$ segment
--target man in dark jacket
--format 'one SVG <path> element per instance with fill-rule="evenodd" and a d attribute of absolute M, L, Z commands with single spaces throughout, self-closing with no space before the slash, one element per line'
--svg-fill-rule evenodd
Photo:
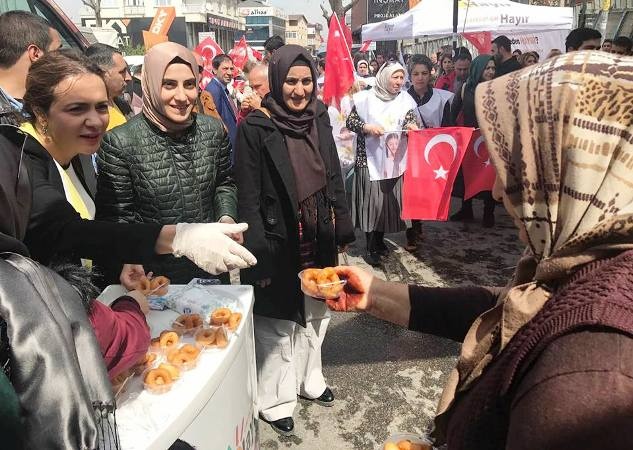
<path fill-rule="evenodd" d="M 506 36 L 502 35 L 495 38 L 492 42 L 492 54 L 494 58 L 496 66 L 496 70 L 495 77 L 499 77 L 520 69 L 522 68 L 521 64 L 518 61 L 515 56 L 513 56 L 511 48 L 511 40 Z"/>
<path fill-rule="evenodd" d="M 51 27 L 43 18 L 25 11 L 9 11 L 0 15 L 0 124 L 18 125 L 22 120 L 22 98 L 25 92 L 27 74 L 31 64 L 42 56 L 46 52 L 58 49 L 61 45 L 61 40 L 57 31 Z"/>
<path fill-rule="evenodd" d="M 230 142 L 233 149 L 235 148 L 235 144 L 237 132 L 237 107 L 231 97 L 227 87 L 233 78 L 234 65 L 232 59 L 227 55 L 223 54 L 215 57 L 212 62 L 214 76 L 205 89 L 212 95 L 218 113 L 227 129 Z"/>

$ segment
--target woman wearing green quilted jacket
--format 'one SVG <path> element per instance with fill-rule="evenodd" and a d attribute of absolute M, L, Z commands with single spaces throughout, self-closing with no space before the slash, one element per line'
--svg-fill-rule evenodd
<path fill-rule="evenodd" d="M 96 203 L 96 219 L 128 223 L 157 223 L 162 224 L 219 222 L 234 223 L 237 216 L 237 196 L 231 168 L 231 146 L 225 129 L 219 120 L 192 112 L 198 95 L 198 67 L 194 56 L 189 50 L 179 44 L 168 42 L 153 47 L 145 56 L 143 75 L 143 112 L 105 135 L 97 156 L 98 180 Z M 193 277 L 206 278 L 213 277 L 184 258 L 176 258 L 172 255 L 157 255 L 144 265 L 126 265 L 121 281 L 130 280 L 146 272 L 166 276 L 175 284 L 187 284 Z M 126 261 L 113 260 L 99 265 L 105 268 L 107 281 L 112 283 Z M 226 273 L 219 277 L 227 284 L 229 278 Z M 240 241 L 242 235 L 234 237 Z"/>

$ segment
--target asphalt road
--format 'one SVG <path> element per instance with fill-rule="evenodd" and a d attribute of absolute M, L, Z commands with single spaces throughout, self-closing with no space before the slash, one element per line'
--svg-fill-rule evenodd
<path fill-rule="evenodd" d="M 335 405 L 329 409 L 301 399 L 295 413 L 295 436 L 280 437 L 264 421 L 259 423 L 260 447 L 267 450 L 291 448 L 299 450 L 378 449 L 391 434 L 401 432 L 424 433 L 430 425 L 445 381 L 455 362 L 460 345 L 450 340 L 406 330 L 366 315 L 335 313 L 331 321 L 322 351 L 325 376 L 336 397 Z M 413 254 L 403 250 L 404 233 L 388 235 L 386 239 L 392 251 L 379 269 L 371 269 L 362 258 L 365 244 L 361 232 L 342 263 L 364 266 L 383 279 L 432 286 L 449 286 L 475 284 L 493 286 L 505 285 L 523 248 L 517 238 L 517 231 L 501 206 L 496 210 L 497 224 L 493 229 L 485 229 L 478 223 L 427 222 L 424 226 L 425 243 Z M 475 200 L 475 215 L 480 218 L 483 204 Z"/>

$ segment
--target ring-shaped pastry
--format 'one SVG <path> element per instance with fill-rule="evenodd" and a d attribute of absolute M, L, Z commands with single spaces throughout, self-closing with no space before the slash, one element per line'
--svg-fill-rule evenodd
<path fill-rule="evenodd" d="M 178 334 L 172 331 L 163 331 L 160 336 L 160 347 L 167 349 L 173 347 L 178 344 L 179 340 Z"/>
<path fill-rule="evenodd" d="M 230 318 L 231 314 L 231 310 L 228 308 L 218 308 L 212 312 L 211 317 L 211 325 L 222 325 L 228 322 Z"/>

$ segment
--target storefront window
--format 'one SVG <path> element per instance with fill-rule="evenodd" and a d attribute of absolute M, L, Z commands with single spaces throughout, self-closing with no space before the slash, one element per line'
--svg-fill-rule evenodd
<path fill-rule="evenodd" d="M 270 17 L 262 16 L 252 16 L 246 18 L 246 24 L 248 25 L 252 24 L 253 25 L 265 25 L 269 24 Z"/>
<path fill-rule="evenodd" d="M 250 42 L 251 41 L 265 41 L 269 36 L 269 30 L 266 26 L 262 28 L 258 28 L 254 29 L 253 30 L 246 33 L 246 40 Z"/>

